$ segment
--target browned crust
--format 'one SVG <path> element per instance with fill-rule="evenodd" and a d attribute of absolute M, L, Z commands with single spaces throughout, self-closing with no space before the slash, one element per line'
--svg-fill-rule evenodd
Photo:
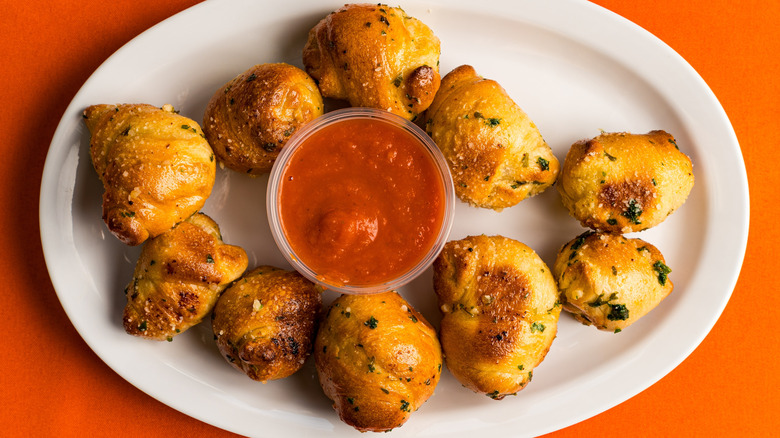
<path fill-rule="evenodd" d="M 450 72 L 443 78 L 441 88 L 425 115 L 423 123 L 426 131 L 437 144 L 446 158 L 453 177 L 456 195 L 462 200 L 474 206 L 499 210 L 515 205 L 526 198 L 540 193 L 553 184 L 559 171 L 559 162 L 531 120 L 496 81 L 483 78 L 470 65 L 461 65 Z"/>
<path fill-rule="evenodd" d="M 169 340 L 200 322 L 211 311 L 224 288 L 242 274 L 246 268 L 248 261 L 245 251 L 239 247 L 225 244 L 221 240 L 217 224 L 206 215 L 197 213 L 169 231 L 149 241 L 142 250 L 131 281 L 125 290 L 127 304 L 123 312 L 123 326 L 128 334 L 154 340 Z"/>
<path fill-rule="evenodd" d="M 402 9 L 374 4 L 349 4 L 328 15 L 310 30 L 307 43 L 303 50 L 303 63 L 307 72 L 315 79 L 324 97 L 347 100 L 352 106 L 384 109 L 409 119 L 414 119 L 431 104 L 440 84 L 438 65 L 440 46 L 439 40 L 428 27 L 418 20 L 407 15 Z"/>
<path fill-rule="evenodd" d="M 557 301 L 557 290 L 550 271 L 531 249 L 519 242 L 500 236 L 471 236 L 464 239 L 449 242 L 434 263 L 434 287 L 443 315 L 441 323 L 440 336 L 448 368 L 464 386 L 498 400 L 522 390 L 531 380 L 533 370 L 544 358 L 555 336 L 560 307 Z"/>
<path fill-rule="evenodd" d="M 691 159 L 680 151 L 673 136 L 665 131 L 655 130 L 646 134 L 616 133 L 604 133 L 592 139 L 580 140 L 571 146 L 563 166 L 558 186 L 562 201 L 571 214 L 585 226 L 597 230 L 615 233 L 625 233 L 645 230 L 659 224 L 684 203 L 694 184 Z"/>
<path fill-rule="evenodd" d="M 224 292 L 217 303 L 212 316 L 212 326 L 218 347 L 225 360 L 254 380 L 263 382 L 287 377 L 298 371 L 304 364 L 311 352 L 315 335 L 317 319 L 321 306 L 321 292 L 319 288 L 295 271 L 288 271 L 268 266 L 260 266 L 251 271 Z"/>
<path fill-rule="evenodd" d="M 172 107 L 166 105 L 163 109 L 145 104 L 124 104 L 120 105 L 92 105 L 83 112 L 84 121 L 91 133 L 90 154 L 93 165 L 104 185 L 102 216 L 110 231 L 121 241 L 129 245 L 137 245 L 168 230 L 200 209 L 210 194 L 214 183 L 216 169 L 213 153 L 198 124 L 191 119 L 175 114 Z"/>
<path fill-rule="evenodd" d="M 630 326 L 653 309 L 673 291 L 673 282 L 669 277 L 664 257 L 656 247 L 643 240 L 604 232 L 588 231 L 567 242 L 560 250 L 553 268 L 564 309 L 573 314 L 578 321 L 605 331 L 618 332 Z"/>
<path fill-rule="evenodd" d="M 258 175 L 269 172 L 276 158 L 290 137 L 305 124 L 323 114 L 324 108 L 321 95 L 314 82 L 304 71 L 284 63 L 257 64 L 231 80 L 214 93 L 207 106 L 204 116 L 204 132 L 219 161 L 232 170 L 253 175 Z"/>
<path fill-rule="evenodd" d="M 400 426 L 432 395 L 441 375 L 442 363 L 441 347 L 434 330 L 424 317 L 395 292 L 372 295 L 343 295 L 331 305 L 317 335 L 314 352 L 315 362 L 321 386 L 344 422 L 361 431 L 387 431 Z"/>

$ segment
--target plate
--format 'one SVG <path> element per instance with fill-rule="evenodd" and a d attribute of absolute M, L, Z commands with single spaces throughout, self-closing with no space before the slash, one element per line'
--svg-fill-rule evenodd
<path fill-rule="evenodd" d="M 532 118 L 561 162 L 573 141 L 598 135 L 599 130 L 641 132 L 666 129 L 693 161 L 696 183 L 686 204 L 662 224 L 637 236 L 660 248 L 671 268 L 676 291 L 651 313 L 620 334 L 600 332 L 562 314 L 558 335 L 545 361 L 534 371 L 534 381 L 516 396 L 498 402 L 466 390 L 446 371 L 434 395 L 393 436 L 472 436 L 474 432 L 533 436 L 560 429 L 611 408 L 655 383 L 687 357 L 709 332 L 727 303 L 741 267 L 748 233 L 748 184 L 740 149 L 729 120 L 708 86 L 684 60 L 661 41 L 630 22 L 593 4 L 576 0 L 491 2 L 491 9 L 470 1 L 408 1 L 402 3 L 406 11 L 429 25 L 442 41 L 441 70 L 444 74 L 460 64 L 471 64 L 484 77 L 497 80 Z M 306 0 L 285 9 L 252 0 L 216 1 L 201 3 L 147 30 L 118 51 L 94 72 L 69 105 L 55 133 L 44 168 L 40 202 L 40 220 L 43 249 L 50 276 L 65 311 L 84 340 L 116 373 L 161 402 L 212 425 L 247 436 L 299 435 L 333 436 L 358 433 L 341 422 L 320 389 L 311 360 L 295 376 L 263 385 L 252 381 L 223 362 L 214 344 L 209 324 L 202 324 L 167 343 L 152 342 L 125 335 L 121 325 L 124 286 L 130 280 L 139 249 L 126 247 L 108 233 L 101 219 L 102 188 L 88 158 L 88 133 L 81 119 L 82 109 L 94 103 L 171 103 L 183 114 L 200 121 L 208 99 L 223 84 L 256 63 L 285 62 L 301 66 L 300 54 L 310 27 L 344 2 Z M 557 192 L 549 190 L 500 213 L 458 205 L 451 239 L 477 234 L 501 234 L 527 243 L 551 266 L 558 248 L 584 230 L 562 208 Z M 265 264 L 289 267 L 272 240 L 265 213 L 265 178 L 252 178 L 220 168 L 214 190 L 203 210 L 220 224 L 226 242 L 243 246 L 250 256 L 250 265 Z M 427 271 L 400 292 L 436 326 L 440 319 L 431 287 L 431 272 Z"/>

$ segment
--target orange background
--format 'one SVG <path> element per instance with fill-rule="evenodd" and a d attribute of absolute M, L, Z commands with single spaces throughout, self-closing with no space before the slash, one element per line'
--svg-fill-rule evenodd
<path fill-rule="evenodd" d="M 154 24 L 198 2 L 194 0 L 37 1 L 4 1 L 0 21 L 0 103 L 0 206 L 0 234 L 2 294 L 0 324 L 4 347 L 0 351 L 0 436 L 180 436 L 225 437 L 233 435 L 189 417 L 149 397 L 118 376 L 89 349 L 68 320 L 49 281 L 42 254 L 38 224 L 38 201 L 43 165 L 52 135 L 68 103 L 95 68 L 119 47 Z M 727 308 L 707 338 L 679 367 L 647 390 L 604 413 L 551 435 L 556 437 L 581 436 L 777 436 L 780 425 L 780 362 L 776 360 L 780 337 L 771 308 L 779 288 L 766 271 L 776 269 L 768 257 L 776 256 L 780 235 L 774 221 L 779 217 L 777 151 L 780 123 L 780 2 L 773 0 L 662 0 L 646 1 L 599 0 L 595 2 L 635 22 L 659 37 L 684 57 L 708 83 L 729 115 L 742 147 L 751 189 L 750 237 L 741 276 Z"/>

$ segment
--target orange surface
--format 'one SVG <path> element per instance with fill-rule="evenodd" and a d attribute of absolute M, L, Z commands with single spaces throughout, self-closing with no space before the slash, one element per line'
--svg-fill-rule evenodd
<path fill-rule="evenodd" d="M 2 156 L 0 163 L 0 230 L 2 297 L 0 331 L 4 336 L 0 359 L 0 435 L 14 437 L 47 436 L 110 436 L 114 437 L 165 436 L 227 437 L 233 435 L 193 419 L 154 400 L 119 377 L 89 349 L 66 317 L 46 273 L 38 228 L 38 201 L 41 175 L 47 149 L 64 109 L 90 73 L 119 47 L 150 26 L 191 5 L 196 0 L 34 1 L 4 1 L 0 36 L 0 71 L 4 82 L 0 90 L 0 125 Z M 688 60 L 710 86 L 729 115 L 742 147 L 751 187 L 751 229 L 744 267 L 731 301 L 707 338 L 682 364 L 652 387 L 610 410 L 550 436 L 776 436 L 780 427 L 780 363 L 776 359 L 780 339 L 771 305 L 778 288 L 765 271 L 774 267 L 760 258 L 774 256 L 780 237 L 774 218 L 780 216 L 778 193 L 780 178 L 774 161 L 780 124 L 780 2 L 772 0 L 709 0 L 636 2 L 620 0 L 595 1 L 653 32 Z"/>

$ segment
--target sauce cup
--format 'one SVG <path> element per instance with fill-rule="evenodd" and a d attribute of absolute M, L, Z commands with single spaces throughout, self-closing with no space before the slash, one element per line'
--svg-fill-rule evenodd
<path fill-rule="evenodd" d="M 453 220 L 455 198 L 452 178 L 446 161 L 438 148 L 426 133 L 412 122 L 386 111 L 368 108 L 347 108 L 330 112 L 306 124 L 291 136 L 279 155 L 271 171 L 267 191 L 267 213 L 273 237 L 282 254 L 299 273 L 324 288 L 347 294 L 379 293 L 397 289 L 413 280 L 431 265 L 447 241 Z"/>

